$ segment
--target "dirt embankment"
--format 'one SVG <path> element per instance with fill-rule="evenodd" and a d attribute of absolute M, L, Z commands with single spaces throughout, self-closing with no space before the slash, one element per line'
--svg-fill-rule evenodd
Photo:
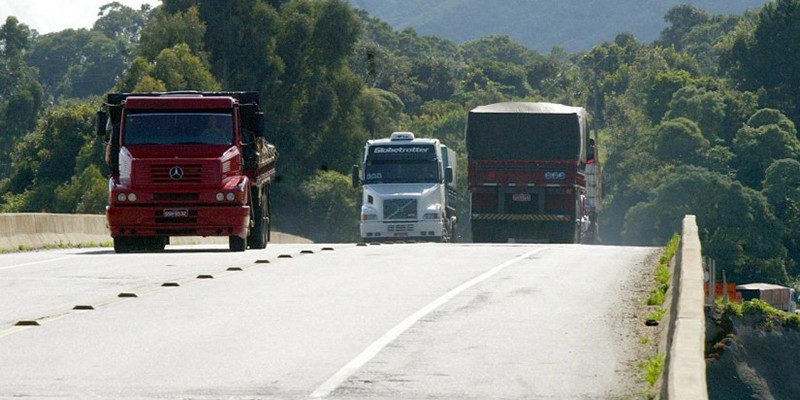
<path fill-rule="evenodd" d="M 708 320 L 707 363 L 707 381 L 710 400 L 800 399 L 800 330 L 794 327 L 788 327 L 779 320 L 774 320 L 762 315 L 729 316 L 718 312 Z"/>

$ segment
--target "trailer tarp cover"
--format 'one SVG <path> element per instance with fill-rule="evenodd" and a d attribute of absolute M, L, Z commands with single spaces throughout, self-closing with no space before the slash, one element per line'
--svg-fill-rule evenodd
<path fill-rule="evenodd" d="M 587 112 L 584 108 L 551 103 L 507 102 L 481 106 L 470 111 L 466 129 L 467 149 L 470 160 L 585 160 Z"/>

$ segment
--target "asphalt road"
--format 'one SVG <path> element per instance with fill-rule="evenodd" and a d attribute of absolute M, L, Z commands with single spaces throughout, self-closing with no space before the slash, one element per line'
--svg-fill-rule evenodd
<path fill-rule="evenodd" d="M 0 254 L 0 398 L 5 399 L 419 399 L 613 399 L 628 378 L 622 374 L 632 360 L 620 314 L 621 302 L 630 300 L 630 281 L 652 266 L 647 262 L 657 248 L 566 245 L 405 244 L 358 246 L 351 244 L 269 245 L 266 250 L 229 253 L 225 246 L 170 246 L 165 253 L 116 255 L 109 249 L 80 249 Z"/>

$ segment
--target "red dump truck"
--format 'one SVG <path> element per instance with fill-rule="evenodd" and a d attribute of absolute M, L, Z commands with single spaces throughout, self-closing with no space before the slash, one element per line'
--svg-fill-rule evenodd
<path fill-rule="evenodd" d="M 161 251 L 174 236 L 227 236 L 231 252 L 266 248 L 270 234 L 270 185 L 275 175 L 277 151 L 264 137 L 264 115 L 259 109 L 259 96 L 257 92 L 207 92 L 186 91 L 149 93 L 109 93 L 97 116 L 97 134 L 106 140 L 106 162 L 110 170 L 109 202 L 106 208 L 107 221 L 116 252 Z"/>
<path fill-rule="evenodd" d="M 600 177 L 594 142 L 588 135 L 588 114 L 584 108 L 548 103 L 506 102 L 477 107 L 469 112 L 466 128 L 468 159 L 468 186 L 470 193 L 470 219 L 473 242 L 551 242 L 566 243 L 595 242 L 600 240 L 596 214 L 599 210 Z"/>

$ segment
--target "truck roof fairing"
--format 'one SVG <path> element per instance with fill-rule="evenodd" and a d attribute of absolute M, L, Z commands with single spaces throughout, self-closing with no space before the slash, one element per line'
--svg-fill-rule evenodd
<path fill-rule="evenodd" d="M 586 117 L 587 113 L 584 108 L 553 103 L 539 102 L 534 103 L 530 102 L 504 102 L 475 107 L 470 113 L 520 113 L 543 114 L 577 114 Z"/>

